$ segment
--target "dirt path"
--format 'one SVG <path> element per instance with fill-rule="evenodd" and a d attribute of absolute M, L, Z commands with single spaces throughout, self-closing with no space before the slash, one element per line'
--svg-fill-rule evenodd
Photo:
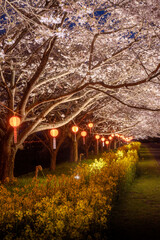
<path fill-rule="evenodd" d="M 123 195 L 114 209 L 112 214 L 111 225 L 111 230 L 109 236 L 109 240 L 133 240 L 160 240 L 160 146 L 156 145 L 148 145 L 144 144 L 141 149 L 141 160 L 138 165 L 138 176 L 128 192 Z"/>

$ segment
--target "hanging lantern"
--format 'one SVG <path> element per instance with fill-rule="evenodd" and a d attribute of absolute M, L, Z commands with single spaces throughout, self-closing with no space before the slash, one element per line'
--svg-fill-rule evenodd
<path fill-rule="evenodd" d="M 83 131 L 82 130 L 81 135 L 83 138 L 83 144 L 85 144 L 85 138 L 87 134 L 87 132 L 85 131 Z"/>
<path fill-rule="evenodd" d="M 76 133 L 77 133 L 79 129 L 78 126 L 73 126 L 72 129 L 72 131 L 75 135 L 75 142 L 76 140 Z"/>
<path fill-rule="evenodd" d="M 109 140 L 112 140 L 112 136 L 109 136 Z"/>
<path fill-rule="evenodd" d="M 13 116 L 9 119 L 9 123 L 14 129 L 14 143 L 17 143 L 17 128 L 20 124 L 20 122 L 21 122 L 19 117 L 17 116 Z"/>
<path fill-rule="evenodd" d="M 97 135 L 94 137 L 98 140 L 101 138 L 99 137 L 101 136 Z"/>
<path fill-rule="evenodd" d="M 56 149 L 56 137 L 58 136 L 59 132 L 57 129 L 51 129 L 50 132 L 50 134 L 53 138 L 53 149 Z"/>
<path fill-rule="evenodd" d="M 104 147 L 104 143 L 105 139 L 103 136 L 101 139 L 102 143 L 103 148 Z"/>
<path fill-rule="evenodd" d="M 107 141 L 106 139 L 105 144 L 107 145 L 107 149 L 108 149 L 109 143 L 108 139 Z"/>
<path fill-rule="evenodd" d="M 93 127 L 93 123 L 91 121 L 88 125 L 88 126 L 90 129 L 90 133 L 91 135 L 91 130 Z"/>
<path fill-rule="evenodd" d="M 100 137 L 97 133 L 97 135 L 95 135 L 95 139 L 97 140 L 96 150 L 97 152 L 97 156 L 99 153 L 99 141 L 97 141 L 101 138 Z"/>

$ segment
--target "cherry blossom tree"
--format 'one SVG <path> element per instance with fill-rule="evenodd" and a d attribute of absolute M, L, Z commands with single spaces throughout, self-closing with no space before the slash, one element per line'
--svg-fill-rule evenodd
<path fill-rule="evenodd" d="M 106 1 L 90 0 L 83 1 L 79 0 L 28 1 L 19 0 L 17 1 L 1 0 L 0 12 L 1 16 L 0 59 L 0 81 L 1 117 L 0 121 L 1 139 L 0 179 L 4 180 L 6 177 L 13 178 L 14 160 L 17 149 L 21 146 L 28 136 L 34 133 L 52 128 L 63 127 L 83 111 L 88 111 L 93 105 L 98 106 L 97 102 L 103 102 L 108 93 L 109 106 L 103 107 L 103 115 L 107 112 L 108 121 L 115 123 L 115 128 L 119 126 L 120 121 L 125 122 L 122 115 L 117 113 L 117 121 L 114 120 L 112 113 L 117 107 L 115 103 L 116 98 L 125 102 L 130 105 L 148 108 L 156 108 L 158 104 L 159 80 L 160 68 L 158 52 L 159 46 L 158 4 L 157 0 L 139 2 L 135 0 L 131 1 L 123 0 Z M 9 126 L 8 121 L 13 114 L 19 115 L 21 122 L 17 144 L 13 144 L 13 129 Z M 149 104 L 146 90 L 149 86 L 155 97 Z M 106 111 L 111 108 L 111 112 Z M 95 112 L 95 117 L 99 114 Z M 141 101 L 144 96 L 144 102 Z"/>

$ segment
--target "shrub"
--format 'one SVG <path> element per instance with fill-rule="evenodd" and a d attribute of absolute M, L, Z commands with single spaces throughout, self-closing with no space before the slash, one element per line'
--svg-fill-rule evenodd
<path fill-rule="evenodd" d="M 46 180 L 41 183 L 36 179 L 33 179 L 32 183 L 23 187 L 18 188 L 18 181 L 17 183 L 17 187 L 13 187 L 11 192 L 4 185 L 0 185 L 0 203 L 1 207 L 0 214 L 0 231 L 1 239 L 17 239 L 41 239 L 45 240 L 56 239 L 84 239 L 84 236 L 94 235 L 98 238 L 101 231 L 107 228 L 108 218 L 112 207 L 113 201 L 120 192 L 124 190 L 134 179 L 136 166 L 138 160 L 138 156 L 137 152 L 140 146 L 140 143 L 132 143 L 118 149 L 116 153 L 111 152 L 107 154 L 106 153 L 98 160 L 96 159 L 93 163 L 78 165 L 70 176 L 62 175 L 59 177 L 48 175 Z"/>

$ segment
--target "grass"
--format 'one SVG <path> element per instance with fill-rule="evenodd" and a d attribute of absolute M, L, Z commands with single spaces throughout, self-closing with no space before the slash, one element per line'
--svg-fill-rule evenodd
<path fill-rule="evenodd" d="M 160 235 L 159 225 L 160 223 L 160 210 L 159 212 L 160 204 L 160 170 L 159 166 L 157 162 L 147 148 L 142 147 L 140 152 L 141 158 L 140 162 L 138 164 L 137 173 L 137 177 L 134 183 L 128 192 L 122 195 L 117 204 L 114 208 L 112 212 L 111 223 L 111 230 L 109 239 L 115 240 L 116 239 L 131 239 L 149 239 L 158 240 Z"/>
<path fill-rule="evenodd" d="M 49 168 L 43 169 L 43 172 L 39 171 L 38 174 L 38 178 L 40 182 L 41 183 L 45 181 L 46 181 L 46 176 L 49 174 L 54 175 L 58 177 L 59 177 L 63 174 L 67 175 L 71 175 L 74 169 L 79 165 L 84 164 L 82 163 L 90 164 L 94 161 L 97 156 L 92 156 L 92 159 L 91 157 L 88 159 L 84 159 L 80 162 L 65 162 L 57 165 L 55 171 L 51 171 Z M 16 187 L 18 187 L 20 188 L 31 183 L 35 175 L 35 172 L 30 172 L 30 173 L 19 176 L 17 179 Z M 13 186 L 14 188 L 14 185 L 7 185 L 7 189 L 13 190 L 12 189 Z M 98 157 L 99 159 L 99 156 Z"/>

